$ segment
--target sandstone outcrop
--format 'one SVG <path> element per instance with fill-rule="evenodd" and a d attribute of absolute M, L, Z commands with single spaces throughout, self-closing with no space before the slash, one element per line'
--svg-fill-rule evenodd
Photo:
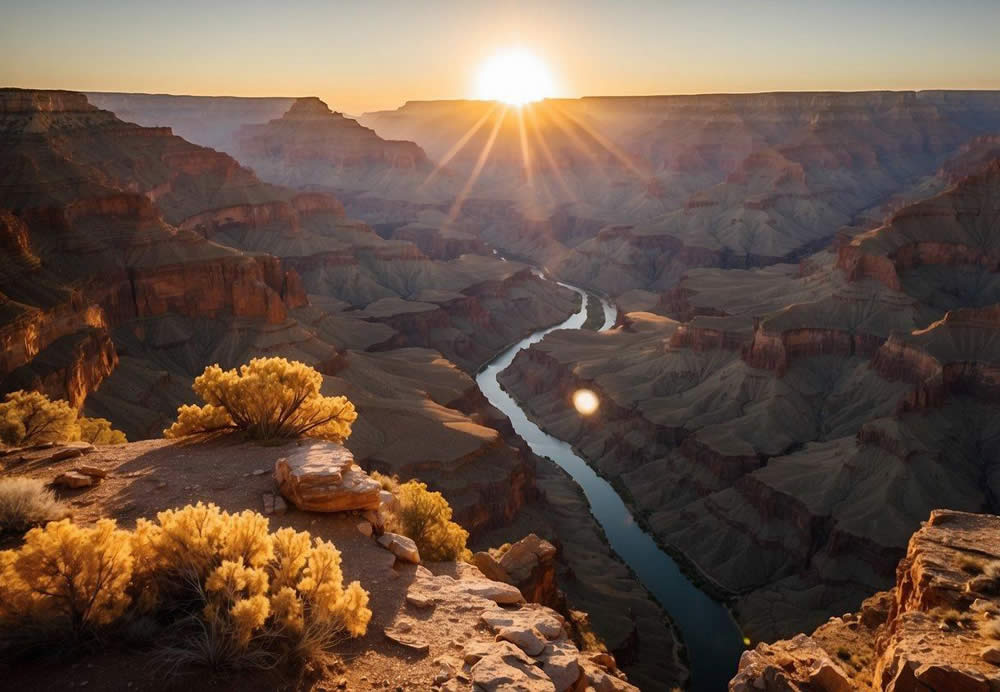
<path fill-rule="evenodd" d="M 810 636 L 799 634 L 790 640 L 759 645 L 744 654 L 738 674 L 730 684 L 730 690 L 815 690 L 819 691 L 874 690 L 913 692 L 920 690 L 990 690 L 1000 684 L 1000 672 L 995 659 L 997 623 L 1000 616 L 1000 596 L 995 584 L 1000 532 L 1000 517 L 938 510 L 911 539 L 905 558 L 898 564 L 895 587 L 866 601 L 860 611 L 833 618 Z"/>
<path fill-rule="evenodd" d="M 382 487 L 354 463 L 354 457 L 348 449 L 337 443 L 321 441 L 300 443 L 290 452 L 275 460 L 274 477 L 280 491 L 286 499 L 300 509 L 309 511 L 336 512 L 376 509 L 380 506 L 379 492 Z"/>
<path fill-rule="evenodd" d="M 476 568 L 460 565 L 456 575 L 434 574 L 419 567 L 405 597 L 408 606 L 421 614 L 419 618 L 401 612 L 386 634 L 410 649 L 418 650 L 437 638 L 432 629 L 434 620 L 444 617 L 457 624 L 474 619 L 495 640 L 489 641 L 478 639 L 455 640 L 455 653 L 436 659 L 440 671 L 434 683 L 447 690 L 501 690 L 510 689 L 561 692 L 590 689 L 623 692 L 637 689 L 626 681 L 618 671 L 613 658 L 604 653 L 600 659 L 581 651 L 569 638 L 563 617 L 551 609 L 535 604 L 517 604 L 521 599 L 516 589 L 487 579 Z M 518 600 L 509 600 L 514 593 Z"/>
<path fill-rule="evenodd" d="M 474 563 L 490 578 L 517 586 L 527 601 L 547 605 L 556 609 L 564 604 L 556 582 L 555 560 L 557 549 L 552 544 L 534 534 L 528 536 L 512 544 L 497 558 L 489 552 L 479 552 L 474 555 Z"/>

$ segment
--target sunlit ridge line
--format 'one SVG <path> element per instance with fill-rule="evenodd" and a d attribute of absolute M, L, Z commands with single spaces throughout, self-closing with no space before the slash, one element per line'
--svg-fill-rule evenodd
<path fill-rule="evenodd" d="M 483 169 L 491 151 L 501 126 L 509 108 L 505 106 L 496 122 L 488 139 L 465 186 L 456 198 L 450 210 L 447 218 L 445 222 L 445 227 L 450 226 L 456 218 L 466 197 L 477 180 Z"/>
<path fill-rule="evenodd" d="M 478 131 L 486 121 L 496 110 L 499 104 L 494 102 L 490 109 L 472 126 L 467 131 L 445 155 L 421 185 L 417 189 L 422 189 L 432 181 L 432 180 L 448 163 L 468 142 Z"/>

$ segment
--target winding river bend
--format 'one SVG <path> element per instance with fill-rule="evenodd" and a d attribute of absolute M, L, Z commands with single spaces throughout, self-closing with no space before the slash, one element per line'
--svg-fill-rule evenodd
<path fill-rule="evenodd" d="M 612 548 L 634 572 L 642 584 L 664 607 L 680 631 L 688 653 L 692 674 L 691 689 L 701 692 L 716 692 L 727 689 L 728 681 L 735 673 L 739 657 L 743 649 L 742 636 L 728 609 L 691 583 L 670 556 L 638 525 L 614 488 L 577 455 L 569 444 L 546 433 L 531 421 L 513 398 L 500 387 L 497 376 L 510 365 L 518 352 L 542 340 L 546 334 L 559 329 L 580 329 L 586 320 L 589 296 L 581 289 L 559 282 L 582 297 L 581 309 L 558 325 L 537 331 L 500 354 L 479 372 L 476 379 L 480 389 L 491 403 L 509 417 L 514 428 L 537 455 L 549 458 L 571 475 L 584 491 L 593 515 L 604 530 Z M 602 299 L 605 320 L 600 331 L 610 330 L 616 319 L 616 308 Z"/>

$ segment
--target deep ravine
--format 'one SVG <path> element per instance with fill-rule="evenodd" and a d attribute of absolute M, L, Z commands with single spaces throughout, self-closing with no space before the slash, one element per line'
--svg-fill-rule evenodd
<path fill-rule="evenodd" d="M 605 532 L 613 550 L 634 572 L 642 584 L 666 610 L 679 630 L 686 648 L 691 668 L 691 689 L 700 692 L 715 692 L 726 689 L 729 679 L 734 675 L 743 647 L 742 635 L 729 610 L 702 591 L 687 578 L 671 557 L 658 546 L 652 537 L 641 528 L 613 487 L 576 454 L 569 444 L 546 433 L 531 421 L 515 400 L 500 387 L 497 376 L 512 363 L 518 352 L 540 341 L 550 332 L 561 329 L 579 329 L 585 323 L 589 297 L 580 288 L 559 282 L 581 296 L 581 309 L 560 324 L 536 332 L 501 353 L 479 371 L 476 378 L 478 386 L 491 404 L 508 416 L 514 429 L 538 456 L 550 459 L 572 476 L 584 492 L 593 515 Z M 602 299 L 605 322 L 599 331 L 606 331 L 614 325 L 617 317 L 616 307 Z"/>

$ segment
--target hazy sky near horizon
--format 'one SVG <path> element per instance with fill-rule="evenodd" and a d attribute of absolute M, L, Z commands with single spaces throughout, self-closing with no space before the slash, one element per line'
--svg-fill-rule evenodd
<path fill-rule="evenodd" d="M 554 96 L 734 92 L 786 90 L 953 89 L 1000 89 L 1000 0 L 836 0 L 651 0 L 522 2 L 515 0 L 448 2 L 409 0 L 328 1 L 318 0 L 33 0 L 22 2 L 0 0 L 0 86 L 212 95 L 273 96 L 319 95 L 334 108 L 352 113 L 399 106 L 407 100 L 474 97 L 477 69 L 492 55 L 514 45 L 534 53 L 548 65 L 555 81 Z"/>

